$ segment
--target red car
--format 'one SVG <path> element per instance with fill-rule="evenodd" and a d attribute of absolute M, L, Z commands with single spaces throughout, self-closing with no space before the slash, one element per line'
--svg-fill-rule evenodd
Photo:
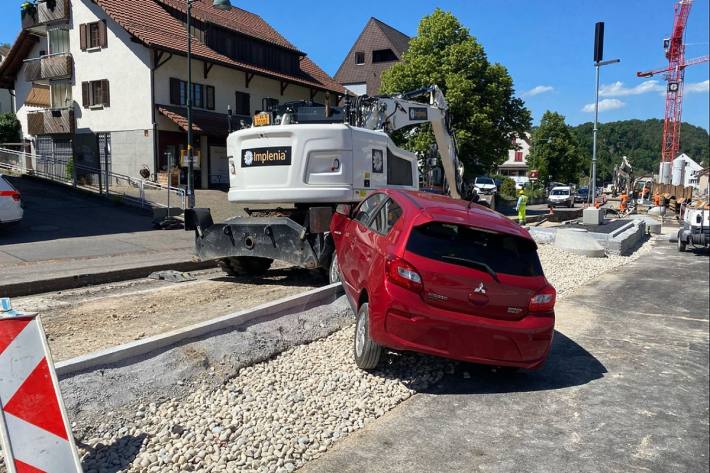
<path fill-rule="evenodd" d="M 414 351 L 470 362 L 532 369 L 542 366 L 549 352 L 554 330 L 556 291 L 545 278 L 537 253 L 537 246 L 525 229 L 492 210 L 464 201 L 427 193 L 393 190 L 384 190 L 373 193 L 352 211 L 349 206 L 340 205 L 330 225 L 337 252 L 330 270 L 339 275 L 350 303 L 357 315 L 354 348 L 355 361 L 361 369 L 375 369 L 385 348 Z"/>

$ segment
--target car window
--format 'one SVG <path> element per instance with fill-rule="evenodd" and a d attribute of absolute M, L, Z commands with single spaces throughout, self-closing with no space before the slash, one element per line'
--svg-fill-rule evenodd
<path fill-rule="evenodd" d="M 377 207 L 386 197 L 383 193 L 375 193 L 363 201 L 358 208 L 355 216 L 355 220 L 367 225 L 374 211 Z"/>
<path fill-rule="evenodd" d="M 564 196 L 565 195 L 569 195 L 569 190 L 563 189 L 555 189 L 552 191 L 552 195 L 560 195 Z"/>
<path fill-rule="evenodd" d="M 392 199 L 388 199 L 382 207 L 380 208 L 375 217 L 370 224 L 371 229 L 379 233 L 384 235 L 388 234 L 391 229 L 401 216 L 403 212 L 400 206 Z"/>
<path fill-rule="evenodd" d="M 538 276 L 543 275 L 542 267 L 533 241 L 512 235 L 485 231 L 462 225 L 439 222 L 430 222 L 424 225 L 413 228 L 407 244 L 407 250 L 420 256 L 445 262 L 467 266 L 467 262 L 483 263 L 497 273 L 524 276 Z"/>

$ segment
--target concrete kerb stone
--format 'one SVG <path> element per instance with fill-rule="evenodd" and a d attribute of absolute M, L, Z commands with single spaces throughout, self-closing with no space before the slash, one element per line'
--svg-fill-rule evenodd
<path fill-rule="evenodd" d="M 55 367 L 58 376 L 65 377 L 78 373 L 92 371 L 98 368 L 122 362 L 158 351 L 217 332 L 235 328 L 250 322 L 270 320 L 283 316 L 307 310 L 316 306 L 333 303 L 342 292 L 342 283 L 336 283 L 320 288 L 314 289 L 298 295 L 291 296 L 250 309 L 237 312 L 162 334 L 99 351 L 57 363 Z"/>
<path fill-rule="evenodd" d="M 646 224 L 644 220 L 638 219 L 634 219 L 612 232 L 608 234 L 593 232 L 584 232 L 585 236 L 594 240 L 601 246 L 606 254 L 625 256 L 633 252 L 641 242 L 646 232 Z M 562 227 L 552 227 L 550 228 L 530 228 L 529 232 L 538 244 L 555 244 L 561 232 L 568 232 L 569 229 Z M 570 251 L 568 248 L 561 248 Z"/>

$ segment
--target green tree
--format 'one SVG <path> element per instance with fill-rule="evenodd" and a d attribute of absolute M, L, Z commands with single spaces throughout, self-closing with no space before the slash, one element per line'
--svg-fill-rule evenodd
<path fill-rule="evenodd" d="M 489 63 L 483 47 L 451 13 L 436 9 L 432 14 L 423 18 L 419 25 L 417 35 L 410 42 L 409 48 L 400 61 L 382 74 L 381 93 L 401 92 L 431 85 L 439 85 L 447 99 L 461 159 L 468 175 L 487 172 L 505 160 L 512 136 L 516 134 L 521 135 L 531 127 L 531 117 L 522 100 L 514 96 L 513 82 L 505 67 L 496 63 Z M 395 140 L 402 146 L 414 151 L 427 152 L 435 141 L 429 125 L 422 125 L 413 133 L 400 133 L 395 135 Z"/>
<path fill-rule="evenodd" d="M 568 183 L 575 183 L 579 180 L 582 161 L 576 138 L 566 124 L 563 116 L 553 111 L 546 111 L 541 120 L 540 126 L 535 129 L 532 134 L 532 143 L 528 160 L 530 168 L 538 170 L 540 178 L 544 183 L 553 180 Z"/>
<path fill-rule="evenodd" d="M 14 113 L 6 113 L 4 114 L 0 114 L 0 143 L 16 143 L 21 141 L 21 125 Z"/>

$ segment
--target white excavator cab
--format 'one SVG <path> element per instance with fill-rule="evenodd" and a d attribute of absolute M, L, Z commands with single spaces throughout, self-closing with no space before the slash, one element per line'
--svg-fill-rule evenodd
<path fill-rule="evenodd" d="M 413 153 L 398 148 L 384 131 L 355 127 L 342 123 L 305 123 L 252 127 L 232 133 L 227 140 L 230 176 L 229 200 L 238 203 L 344 203 L 361 201 L 371 190 L 387 187 L 417 190 L 419 182 L 417 156 Z"/>

